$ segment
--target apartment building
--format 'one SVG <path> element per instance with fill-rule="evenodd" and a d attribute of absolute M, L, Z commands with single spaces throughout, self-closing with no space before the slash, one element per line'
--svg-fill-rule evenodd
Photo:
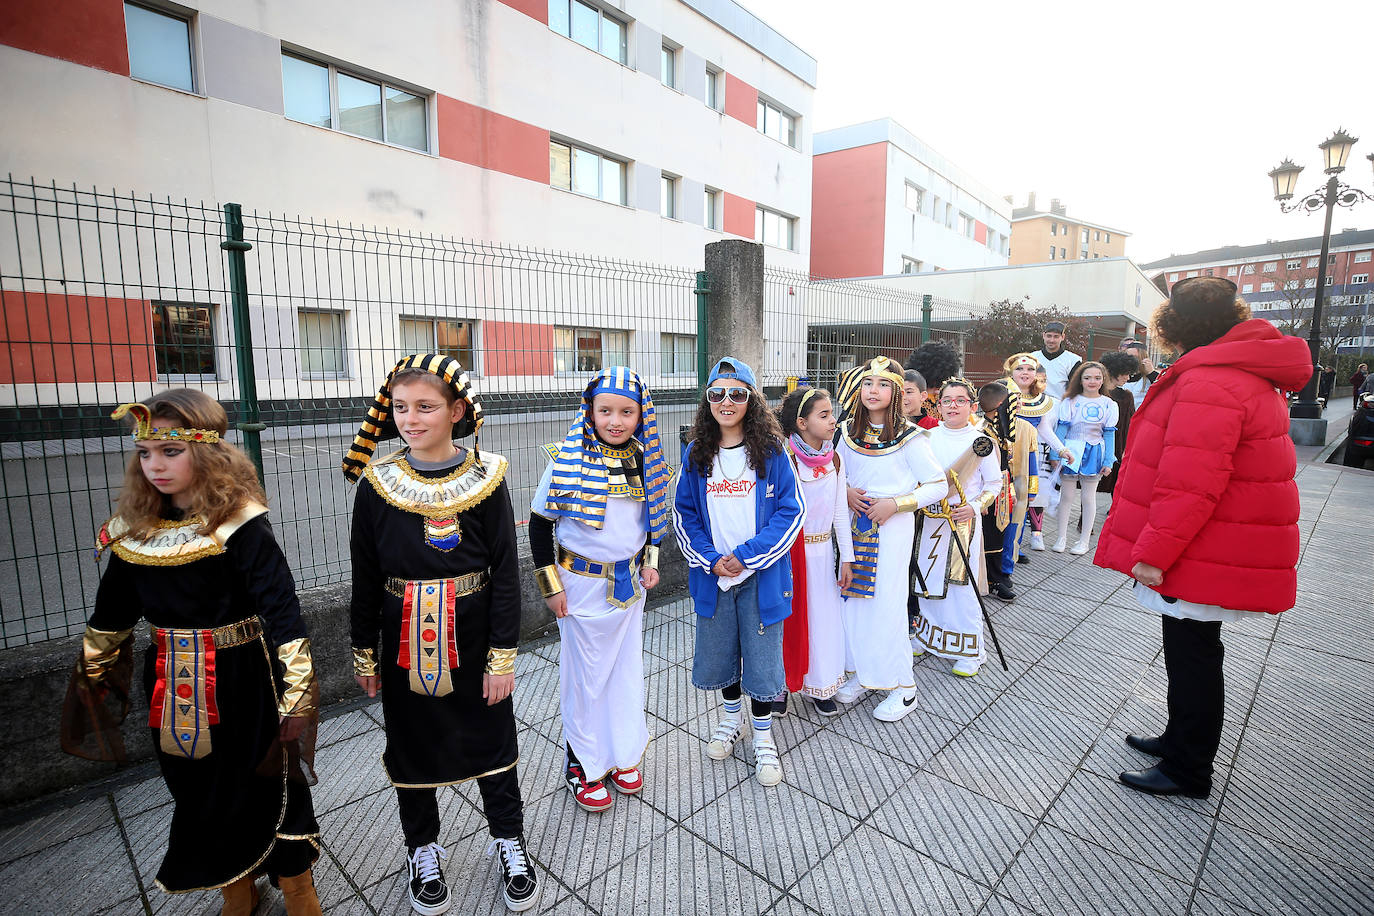
<path fill-rule="evenodd" d="M 1052 199 L 1049 211 L 1037 211 L 1035 193 L 1030 192 L 1026 207 L 1015 208 L 1012 215 L 1012 236 L 1009 263 L 1016 265 L 1065 260 L 1087 260 L 1125 256 L 1125 240 L 1130 233 L 1068 215 L 1066 206 L 1058 199 Z"/>

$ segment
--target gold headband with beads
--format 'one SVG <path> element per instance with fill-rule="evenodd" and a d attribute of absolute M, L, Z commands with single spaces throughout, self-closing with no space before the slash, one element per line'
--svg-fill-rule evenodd
<path fill-rule="evenodd" d="M 172 427 L 153 427 L 151 412 L 147 405 L 137 402 L 120 404 L 111 415 L 111 419 L 118 420 L 128 415 L 133 416 L 135 424 L 131 437 L 136 441 L 176 441 L 210 443 L 221 442 L 220 434 L 215 430 Z"/>
<path fill-rule="evenodd" d="M 812 388 L 807 388 L 802 396 L 798 405 L 797 413 L 798 417 L 802 416 L 805 406 L 810 398 L 814 396 L 818 389 Z"/>
<path fill-rule="evenodd" d="M 1005 370 L 1009 372 L 1021 367 L 1027 365 L 1034 369 L 1038 369 L 1040 365 L 1039 361 L 1029 353 L 1021 353 L 1010 357 L 1005 366 Z"/>

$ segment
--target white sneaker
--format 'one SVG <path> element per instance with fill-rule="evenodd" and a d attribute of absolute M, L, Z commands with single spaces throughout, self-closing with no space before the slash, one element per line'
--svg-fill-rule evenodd
<path fill-rule="evenodd" d="M 1045 551 L 1045 545 L 1043 535 L 1041 532 L 1032 532 L 1030 540 L 1030 549 L 1037 551 Z"/>
<path fill-rule="evenodd" d="M 1060 553 L 1065 552 L 1067 545 L 1066 538 L 1057 540 L 1051 548 L 1053 552 Z"/>
<path fill-rule="evenodd" d="M 888 691 L 887 697 L 878 705 L 873 714 L 876 719 L 883 721 L 894 722 L 900 720 L 916 708 L 917 704 L 917 693 L 915 687 L 909 688 L 898 688 Z"/>
<path fill-rule="evenodd" d="M 958 676 L 965 677 L 972 677 L 978 674 L 982 663 L 980 659 L 972 658 L 963 658 L 956 662 L 952 667 L 952 673 Z"/>
<path fill-rule="evenodd" d="M 781 782 L 782 776 L 779 751 L 770 733 L 765 737 L 755 736 L 753 740 L 753 749 L 755 758 L 756 778 L 760 785 L 767 787 L 775 786 Z"/>
<path fill-rule="evenodd" d="M 834 696 L 835 701 L 845 704 L 852 704 L 861 698 L 868 691 L 859 684 L 857 677 L 852 677 L 842 686 L 841 686 Z"/>
<path fill-rule="evenodd" d="M 1084 555 L 1089 551 L 1090 545 L 1085 541 L 1080 541 L 1071 548 L 1069 552 L 1074 555 Z"/>
<path fill-rule="evenodd" d="M 926 653 L 926 646 L 920 641 L 918 637 L 911 637 L 910 642 L 913 658 L 922 658 Z"/>
<path fill-rule="evenodd" d="M 711 759 L 722 760 L 730 757 L 735 744 L 741 736 L 742 730 L 741 720 L 737 717 L 725 716 L 716 726 L 708 743 L 706 753 Z"/>

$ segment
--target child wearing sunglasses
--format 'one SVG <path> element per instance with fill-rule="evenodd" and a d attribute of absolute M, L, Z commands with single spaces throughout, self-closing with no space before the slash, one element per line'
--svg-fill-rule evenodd
<path fill-rule="evenodd" d="M 695 650 L 691 682 L 699 689 L 721 692 L 725 712 L 707 745 L 707 756 L 719 760 L 728 758 L 742 734 L 742 694 L 750 698 L 756 777 L 762 786 L 775 786 L 782 778 L 779 752 L 771 730 L 772 699 L 783 693 L 782 622 L 791 614 L 792 580 L 789 552 L 803 526 L 804 502 L 792 465 L 784 453 L 781 428 L 757 389 L 753 370 L 741 360 L 726 356 L 712 368 L 683 453 L 675 485 L 673 511 L 676 539 L 689 565 L 689 586 L 696 614 Z"/>
<path fill-rule="evenodd" d="M 903 418 L 901 397 L 904 377 L 900 364 L 880 356 L 850 371 L 841 382 L 839 398 L 847 416 L 837 449 L 848 472 L 848 501 L 855 558 L 850 586 L 843 588 L 848 680 L 834 696 L 841 703 L 854 703 L 869 689 L 889 692 L 873 712 L 876 719 L 896 722 L 914 710 L 917 700 L 908 631 L 909 574 L 915 528 L 913 512 L 940 500 L 946 493 L 945 481 L 920 429 Z"/>

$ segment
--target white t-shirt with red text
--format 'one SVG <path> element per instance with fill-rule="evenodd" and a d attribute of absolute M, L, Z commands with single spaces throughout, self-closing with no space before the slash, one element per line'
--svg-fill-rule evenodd
<path fill-rule="evenodd" d="M 755 490 L 758 482 L 756 471 L 750 466 L 746 448 L 742 445 L 719 449 L 706 484 L 706 502 L 713 545 L 722 556 L 730 554 L 734 549 L 757 534 Z M 754 571 L 747 568 L 737 577 L 718 579 L 718 586 L 724 591 L 746 580 Z"/>

